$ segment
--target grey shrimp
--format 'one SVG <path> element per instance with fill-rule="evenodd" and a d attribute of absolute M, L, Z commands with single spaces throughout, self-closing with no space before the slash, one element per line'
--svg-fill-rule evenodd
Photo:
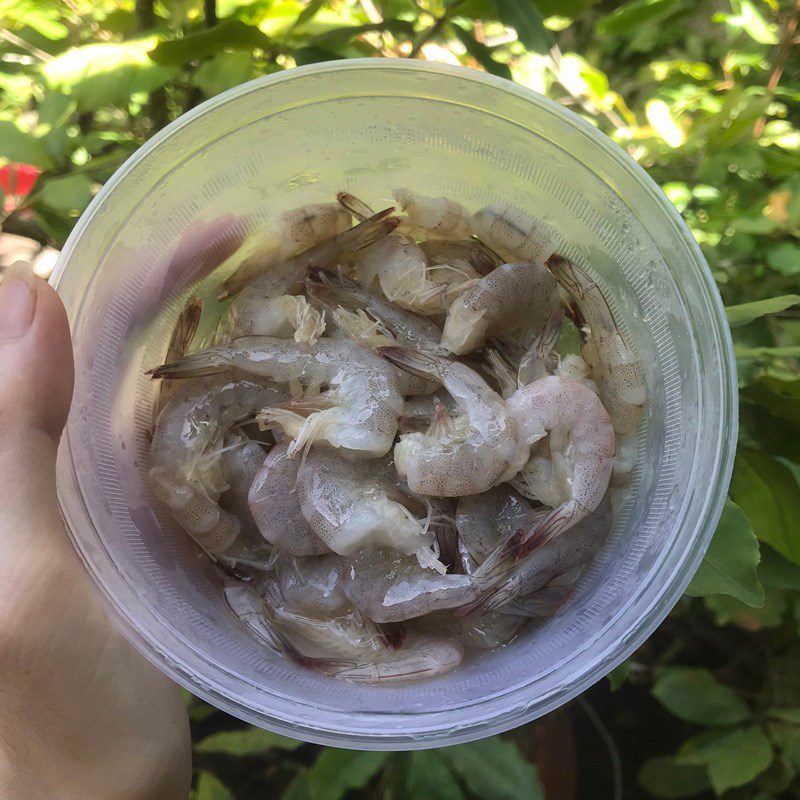
<path fill-rule="evenodd" d="M 549 325 L 555 325 L 557 331 L 562 312 L 557 283 L 542 263 L 531 261 L 500 265 L 461 294 L 449 308 L 441 340 L 442 348 L 456 354 L 468 353 L 482 346 L 489 336 L 511 336 L 521 339 L 526 348 Z"/>
<path fill-rule="evenodd" d="M 553 480 L 557 482 L 559 504 L 530 531 L 528 547 L 539 546 L 571 527 L 596 509 L 606 493 L 613 467 L 615 451 L 615 435 L 609 415 L 597 395 L 583 384 L 576 381 L 550 376 L 523 387 L 506 400 L 519 422 L 521 439 L 528 448 L 544 446 L 539 443 L 547 437 L 547 451 L 536 450 L 534 454 L 534 468 L 527 473 L 525 481 L 515 481 L 514 486 L 524 494 L 540 498 L 542 486 L 551 492 Z M 536 463 L 540 457 L 547 463 L 547 469 Z"/>
<path fill-rule="evenodd" d="M 415 555 L 421 566 L 445 572 L 445 568 L 437 559 L 432 549 L 433 535 L 427 532 L 426 527 L 407 507 L 407 500 L 398 489 L 390 465 L 369 461 L 347 461 L 333 451 L 315 448 L 308 453 L 297 474 L 297 493 L 303 515 L 316 535 L 334 552 L 345 555 L 351 554 L 366 546 L 387 546 L 407 555 Z"/>
<path fill-rule="evenodd" d="M 532 597 L 553 581 L 564 575 L 573 578 L 569 573 L 577 568 L 582 567 L 597 554 L 605 542 L 611 529 L 613 510 L 608 492 L 595 511 L 575 524 L 567 536 L 557 537 L 531 552 L 528 547 L 529 540 L 523 532 L 518 532 L 504 547 L 506 554 L 518 559 L 518 565 L 487 591 L 478 602 L 458 610 L 461 615 L 469 614 L 476 610 L 483 612 L 498 609 L 524 598 Z"/>
<path fill-rule="evenodd" d="M 209 374 L 233 367 L 283 383 L 301 382 L 306 388 L 327 384 L 326 391 L 261 411 L 258 420 L 281 427 L 294 441 L 290 449 L 291 454 L 311 443 L 325 441 L 356 456 L 371 457 L 385 455 L 391 448 L 397 429 L 397 418 L 402 409 L 402 397 L 393 369 L 380 357 L 350 341 L 323 339 L 312 346 L 268 337 L 246 337 L 229 344 L 200 351 L 174 364 L 163 365 L 152 371 L 153 376 L 182 377 Z"/>
<path fill-rule="evenodd" d="M 559 256 L 553 256 L 548 262 L 548 266 L 559 282 L 570 294 L 579 305 L 589 329 L 583 351 L 583 357 L 590 367 L 601 398 L 614 424 L 614 431 L 619 434 L 630 434 L 636 430 L 646 403 L 647 392 L 641 363 L 620 332 L 605 298 L 597 283 L 583 270 L 571 262 Z"/>
<path fill-rule="evenodd" d="M 555 249 L 555 232 L 547 225 L 513 206 L 496 204 L 487 206 L 474 213 L 470 222 L 472 230 L 483 242 L 506 258 L 513 261 L 544 261 L 552 255 Z"/>
<path fill-rule="evenodd" d="M 248 536 L 239 518 L 219 506 L 218 497 L 226 487 L 221 465 L 222 436 L 235 424 L 249 417 L 265 405 L 280 403 L 287 395 L 275 386 L 257 383 L 229 373 L 185 382 L 162 411 L 157 421 L 151 447 L 153 465 L 148 476 L 155 494 L 170 510 L 176 520 L 204 550 L 214 557 L 229 559 L 252 559 L 254 543 Z M 257 552 L 260 559 L 264 542 Z"/>
<path fill-rule="evenodd" d="M 524 462 L 525 454 L 520 446 L 518 421 L 508 405 L 480 376 L 467 366 L 447 359 L 398 347 L 380 347 L 377 352 L 401 368 L 418 375 L 438 378 L 459 408 L 454 416 L 440 412 L 426 433 L 414 432 L 403 434 L 394 450 L 394 461 L 399 474 L 406 478 L 410 489 L 414 492 L 441 497 L 451 497 L 482 492 L 516 473 Z"/>
<path fill-rule="evenodd" d="M 225 299 L 245 289 L 245 297 L 269 297 L 301 290 L 306 270 L 311 266 L 333 267 L 336 261 L 348 253 L 360 250 L 372 244 L 395 229 L 399 223 L 399 218 L 389 216 L 394 209 L 388 208 L 351 228 L 336 234 L 314 245 L 295 256 L 276 264 L 269 260 L 248 260 L 223 283 L 220 299 Z"/>
<path fill-rule="evenodd" d="M 289 455 L 287 442 L 277 443 L 262 461 L 249 487 L 247 502 L 258 529 L 265 540 L 289 556 L 314 556 L 326 554 L 331 551 L 310 528 L 302 514 L 296 484 L 300 460 Z"/>

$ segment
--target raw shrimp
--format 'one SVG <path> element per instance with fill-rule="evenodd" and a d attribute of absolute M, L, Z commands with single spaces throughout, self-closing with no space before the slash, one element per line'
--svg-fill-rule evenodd
<path fill-rule="evenodd" d="M 564 311 L 559 307 L 535 335 L 526 348 L 511 340 L 492 340 L 492 346 L 486 349 L 490 366 L 501 387 L 501 392 L 505 398 L 515 390 L 551 374 L 561 374 L 558 356 L 552 353 L 559 337 Z"/>
<path fill-rule="evenodd" d="M 419 244 L 420 248 L 424 253 L 430 267 L 434 267 L 442 265 L 459 266 L 466 264 L 470 266 L 481 275 L 487 274 L 502 262 L 482 242 L 475 240 L 452 241 L 443 239 L 429 239 Z"/>
<path fill-rule="evenodd" d="M 477 564 L 481 564 L 500 544 L 521 529 L 529 530 L 546 511 L 532 508 L 530 502 L 507 485 L 500 485 L 492 488 L 481 494 L 464 496 L 459 499 L 456 514 L 456 523 L 461 542 Z"/>
<path fill-rule="evenodd" d="M 198 328 L 203 308 L 203 300 L 192 296 L 179 316 L 167 348 L 166 359 L 170 361 L 178 360 L 186 355 Z M 172 381 L 161 381 L 158 392 L 157 400 L 154 405 L 154 424 L 161 411 L 176 392 L 179 384 Z"/>
<path fill-rule="evenodd" d="M 525 468 L 524 480 L 514 480 L 515 487 L 525 495 L 548 500 L 556 507 L 531 529 L 525 549 L 539 546 L 571 527 L 596 509 L 606 493 L 612 471 L 615 452 L 614 430 L 608 414 L 597 395 L 583 384 L 551 375 L 520 389 L 506 401 L 519 423 L 521 440 L 529 448 L 548 436 L 549 453 L 538 450 L 534 453 L 532 469 Z"/>
<path fill-rule="evenodd" d="M 351 215 L 339 203 L 322 203 L 298 207 L 284 213 L 279 219 L 276 225 L 270 228 L 243 262 L 235 274 L 245 282 L 250 275 L 254 276 L 285 260 L 343 232 L 351 226 Z"/>
<path fill-rule="evenodd" d="M 502 265 L 491 272 L 461 294 L 448 310 L 441 343 L 446 350 L 456 354 L 468 353 L 480 347 L 489 336 L 512 336 L 521 340 L 524 347 L 528 347 L 535 338 L 554 324 L 553 320 L 557 317 L 556 336 L 562 312 L 557 282 L 541 263 L 531 261 Z"/>
<path fill-rule="evenodd" d="M 329 616 L 339 611 L 350 602 L 343 591 L 344 575 L 348 568 L 343 558 L 334 554 L 311 557 L 290 557 L 278 552 L 273 564 L 273 579 L 282 600 L 291 606 L 317 616 Z"/>
<path fill-rule="evenodd" d="M 425 501 L 430 504 L 429 516 L 430 514 L 429 529 L 435 536 L 439 554 L 439 560 L 446 566 L 448 573 L 465 573 L 466 569 L 462 559 L 462 551 L 460 546 L 459 535 L 455 520 L 455 501 L 450 498 L 430 498 Z"/>
<path fill-rule="evenodd" d="M 301 665 L 328 675 L 358 683 L 381 683 L 406 681 L 435 676 L 453 670 L 461 661 L 464 652 L 458 644 L 450 643 L 429 635 L 414 634 L 404 638 L 401 645 L 390 648 L 384 633 L 373 624 L 351 611 L 334 618 L 319 619 L 288 607 L 266 603 L 252 587 L 228 582 L 224 589 L 226 599 L 233 612 L 258 640 L 266 644 L 274 651 L 284 654 Z"/>
<path fill-rule="evenodd" d="M 396 188 L 393 193 L 402 211 L 406 213 L 409 222 L 412 227 L 421 229 L 427 233 L 443 238 L 452 239 L 464 239 L 471 233 L 470 216 L 460 204 L 445 197 L 430 197 L 418 194 L 406 188 Z"/>
<path fill-rule="evenodd" d="M 300 460 L 288 456 L 288 443 L 282 442 L 275 445 L 259 465 L 259 469 L 250 482 L 247 500 L 256 525 L 264 539 L 290 556 L 314 556 L 329 553 L 329 549 L 310 528 L 302 514 L 296 484 Z"/>
<path fill-rule="evenodd" d="M 249 439 L 241 433 L 226 435 L 220 457 L 223 477 L 227 487 L 220 497 L 219 502 L 222 508 L 237 517 L 247 532 L 248 538 L 257 542 L 258 528 L 248 505 L 248 491 L 264 461 L 267 452 L 259 443 Z"/>
<path fill-rule="evenodd" d="M 548 262 L 548 267 L 560 283 L 578 303 L 589 329 L 583 351 L 583 357 L 590 367 L 601 398 L 613 422 L 615 433 L 628 434 L 636 430 L 645 406 L 647 394 L 641 364 L 620 333 L 607 302 L 596 282 L 583 270 L 561 256 L 553 256 Z"/>
<path fill-rule="evenodd" d="M 514 616 L 522 620 L 537 617 L 541 618 L 553 616 L 569 599 L 582 572 L 582 567 L 578 566 L 554 577 L 541 588 L 530 594 L 512 601 L 499 610 L 505 614 Z"/>
<path fill-rule="evenodd" d="M 460 664 L 463 657 L 463 650 L 460 645 L 436 637 L 416 634 L 409 636 L 403 646 L 395 650 L 384 651 L 381 657 L 365 663 L 330 665 L 326 670 L 327 674 L 356 683 L 381 684 L 426 679 L 450 672 Z"/>
<path fill-rule="evenodd" d="M 476 604 L 459 609 L 457 613 L 465 615 L 478 609 L 482 612 L 500 608 L 518 599 L 530 597 L 554 580 L 585 564 L 594 557 L 606 541 L 612 525 L 612 506 L 607 492 L 595 511 L 582 519 L 573 526 L 568 535 L 555 538 L 532 552 L 527 552 L 525 534 L 517 534 L 513 543 L 517 555 L 522 554 L 523 559 L 518 566 L 491 587 Z"/>
<path fill-rule="evenodd" d="M 377 351 L 398 366 L 414 374 L 439 378 L 459 409 L 454 416 L 442 412 L 434 419 L 427 433 L 412 432 L 402 435 L 394 450 L 395 465 L 399 474 L 405 477 L 411 491 L 438 497 L 479 493 L 505 480 L 521 468 L 526 455 L 520 445 L 518 424 L 515 416 L 500 396 L 496 394 L 480 376 L 467 366 L 439 357 L 399 347 L 380 347 Z"/>
<path fill-rule="evenodd" d="M 418 349 L 431 349 L 437 346 L 441 335 L 439 328 L 428 319 L 398 308 L 385 300 L 367 291 L 357 283 L 343 276 L 317 269 L 309 269 L 306 282 L 309 295 L 331 309 L 338 305 L 352 312 L 363 310 L 380 323 L 394 338 L 398 344 Z"/>
<path fill-rule="evenodd" d="M 266 593 L 265 616 L 304 659 L 340 661 L 372 661 L 387 649 L 386 641 L 378 626 L 352 609 L 341 609 L 336 616 L 316 617 L 282 602 L 274 593 Z"/>
<path fill-rule="evenodd" d="M 387 216 L 394 210 L 390 207 L 355 226 L 321 241 L 297 255 L 276 264 L 268 260 L 247 261 L 223 283 L 220 299 L 224 299 L 246 288 L 245 297 L 269 297 L 301 290 L 306 270 L 312 265 L 330 267 L 344 254 L 362 249 L 372 244 L 395 229 L 399 223 L 399 218 Z"/>
<path fill-rule="evenodd" d="M 492 584 L 490 580 L 483 580 L 481 575 L 443 574 L 420 568 L 417 562 L 394 550 L 365 548 L 356 553 L 350 560 L 350 567 L 342 572 L 342 589 L 352 604 L 366 616 L 378 623 L 400 622 L 433 612 L 453 609 L 475 602 Z"/>
<path fill-rule="evenodd" d="M 456 641 L 467 648 L 483 650 L 493 649 L 508 643 L 513 639 L 525 623 L 524 618 L 506 613 L 507 609 L 503 608 L 500 612 L 477 613 L 462 617 L 441 613 L 432 615 L 415 620 L 414 627 L 424 632 L 446 637 L 448 641 Z"/>
<path fill-rule="evenodd" d="M 438 264 L 429 268 L 425 254 L 414 239 L 394 231 L 361 252 L 356 268 L 357 276 L 365 286 L 373 287 L 376 279 L 385 297 L 402 308 L 424 315 L 440 313 L 448 308 L 460 287 L 480 276 L 467 261 L 460 264 Z M 358 218 L 365 218 L 365 214 L 372 215 L 372 210 L 352 195 L 341 192 L 338 196 L 340 202 Z"/>
<path fill-rule="evenodd" d="M 399 491 L 393 478 L 390 463 L 347 461 L 331 450 L 311 449 L 297 473 L 297 493 L 303 515 L 314 532 L 330 549 L 339 554 L 351 554 L 365 546 L 387 546 L 407 555 L 415 555 L 420 565 L 444 572 L 445 568 L 437 559 L 432 549 L 433 535 L 427 532 L 423 523 L 413 515 L 404 503 L 406 499 Z"/>
<path fill-rule="evenodd" d="M 200 351 L 174 364 L 163 365 L 152 371 L 153 376 L 184 377 L 214 373 L 231 366 L 284 383 L 300 381 L 307 387 L 327 384 L 327 391 L 262 411 L 258 419 L 265 423 L 277 425 L 294 438 L 290 454 L 312 442 L 325 441 L 356 456 L 371 457 L 385 455 L 391 448 L 397 429 L 397 417 L 402 411 L 402 397 L 393 369 L 380 357 L 350 341 L 323 339 L 311 346 L 268 337 L 244 337 L 230 344 Z"/>
<path fill-rule="evenodd" d="M 517 208 L 507 205 L 490 205 L 474 213 L 470 223 L 473 232 L 487 245 L 509 260 L 520 261 L 544 261 L 552 255 L 555 249 L 555 233 L 548 225 L 531 217 Z"/>
<path fill-rule="evenodd" d="M 348 278 L 312 268 L 306 277 L 308 295 L 329 310 L 333 324 L 337 331 L 370 349 L 398 343 L 421 349 L 432 349 L 438 346 L 440 331 L 431 321 L 401 309 L 370 293 Z M 419 378 L 401 370 L 396 370 L 401 391 L 404 396 L 429 393 L 439 387 L 439 382 Z"/>
<path fill-rule="evenodd" d="M 217 499 L 225 484 L 220 465 L 221 438 L 230 427 L 253 414 L 259 408 L 282 401 L 287 395 L 275 386 L 256 383 L 231 373 L 185 382 L 163 410 L 157 422 L 151 447 L 153 465 L 149 477 L 154 493 L 169 508 L 176 520 L 206 552 L 215 557 L 235 560 L 261 558 L 263 542 L 257 548 L 237 517 L 221 508 Z"/>
<path fill-rule="evenodd" d="M 314 344 L 325 331 L 325 324 L 319 311 L 310 305 L 304 296 L 285 295 L 269 298 L 256 297 L 245 295 L 231 305 L 228 317 L 228 337 L 233 339 L 245 336 L 269 336 L 286 339 L 292 338 L 299 343 Z"/>
<path fill-rule="evenodd" d="M 457 406 L 446 393 L 440 392 L 435 395 L 429 394 L 411 396 L 405 400 L 402 413 L 398 419 L 398 429 L 401 434 L 413 431 L 426 431 L 435 419 L 446 418 L 457 412 Z"/>

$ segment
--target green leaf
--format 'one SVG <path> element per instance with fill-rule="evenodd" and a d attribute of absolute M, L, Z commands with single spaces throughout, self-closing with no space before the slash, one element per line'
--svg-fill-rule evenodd
<path fill-rule="evenodd" d="M 529 0 L 495 0 L 499 18 L 505 24 L 515 29 L 519 40 L 528 50 L 544 53 L 549 51 L 553 44 L 553 40 L 551 35 L 544 26 L 542 16 L 534 3 Z"/>
<path fill-rule="evenodd" d="M 384 752 L 354 751 L 332 748 L 325 748 L 308 772 L 309 796 L 311 800 L 339 800 L 346 795 L 348 790 L 365 787 L 383 765 L 389 755 Z"/>
<path fill-rule="evenodd" d="M 749 606 L 756 607 L 764 603 L 764 591 L 757 577 L 757 566 L 759 562 L 759 544 L 746 515 L 735 503 L 727 498 L 723 512 L 711 543 L 699 568 L 686 590 L 686 595 L 702 597 L 713 594 L 724 594 L 733 596 Z"/>
<path fill-rule="evenodd" d="M 482 800 L 543 800 L 543 795 L 538 781 L 535 767 L 524 759 L 515 745 L 496 736 L 467 744 L 444 748 L 438 752 L 449 762 L 452 769 L 463 781 L 469 790 Z"/>
<path fill-rule="evenodd" d="M 584 11 L 597 4 L 598 0 L 536 0 L 536 6 L 543 17 L 560 16 L 572 18 L 576 18 Z"/>
<path fill-rule="evenodd" d="M 240 52 L 223 52 L 202 64 L 194 75 L 193 81 L 204 93 L 208 98 L 249 80 L 254 77 L 254 70 L 253 59 L 250 53 Z"/>
<path fill-rule="evenodd" d="M 800 272 L 800 246 L 789 242 L 782 242 L 769 248 L 766 254 L 768 264 L 777 271 L 785 275 L 794 275 Z"/>
<path fill-rule="evenodd" d="M 773 751 L 769 740 L 759 727 L 752 726 L 725 732 L 714 732 L 689 739 L 680 749 L 678 759 L 682 764 L 705 765 L 713 788 L 718 795 L 729 789 L 747 784 L 768 768 L 773 756 Z"/>
<path fill-rule="evenodd" d="M 784 755 L 788 758 L 791 763 L 800 769 L 800 719 L 795 718 L 771 723 L 768 724 L 768 729 L 772 740 Z M 800 713 L 799 709 L 792 709 L 796 714 Z"/>
<path fill-rule="evenodd" d="M 105 106 L 126 103 L 133 93 L 149 93 L 162 86 L 175 75 L 175 71 L 153 63 L 147 56 L 157 40 L 154 36 L 120 43 L 107 43 L 93 44 L 71 49 L 44 64 L 41 69 L 42 75 L 49 88 L 57 90 L 74 97 L 80 111 L 91 111 Z"/>
<path fill-rule="evenodd" d="M 611 671 L 607 676 L 609 680 L 611 691 L 617 691 L 627 679 L 631 670 L 631 664 L 630 660 L 625 660 Z"/>
<path fill-rule="evenodd" d="M 405 20 L 386 20 L 381 23 L 370 23 L 354 26 L 343 26 L 318 34 L 311 38 L 313 42 L 322 46 L 331 47 L 342 44 L 365 33 L 375 31 L 387 31 L 411 37 L 414 33 L 413 23 Z"/>
<path fill-rule="evenodd" d="M 179 66 L 190 61 L 201 61 L 218 54 L 222 50 L 230 49 L 250 51 L 254 49 L 269 50 L 271 46 L 270 39 L 256 27 L 237 19 L 230 18 L 224 20 L 213 27 L 190 34 L 180 39 L 162 42 L 149 52 L 150 58 L 159 64 Z"/>
<path fill-rule="evenodd" d="M 234 795 L 219 779 L 209 772 L 204 771 L 199 773 L 195 794 L 196 800 L 236 800 Z"/>
<path fill-rule="evenodd" d="M 52 209 L 65 212 L 74 211 L 81 211 L 88 205 L 92 195 L 92 181 L 84 175 L 74 175 L 61 178 L 51 178 L 46 181 L 41 191 L 41 200 Z"/>
<path fill-rule="evenodd" d="M 797 524 L 800 519 L 800 487 L 792 471 L 784 464 L 765 453 L 752 449 L 742 448 L 737 453 L 730 491 L 731 497 L 747 515 L 758 538 L 770 545 L 792 562 L 800 564 L 800 529 Z"/>
<path fill-rule="evenodd" d="M 674 7 L 678 4 L 678 0 L 635 0 L 625 4 L 598 21 L 596 27 L 598 33 L 602 35 L 623 36 L 630 33 L 647 21 L 658 19 L 671 13 Z"/>
<path fill-rule="evenodd" d="M 282 736 L 273 732 L 254 727 L 249 727 L 238 730 L 218 732 L 210 735 L 195 745 L 195 751 L 203 753 L 222 753 L 239 756 L 246 755 L 258 755 L 273 748 L 288 751 L 294 750 L 301 746 L 302 742 Z"/>
<path fill-rule="evenodd" d="M 511 79 L 512 77 L 511 71 L 508 65 L 495 61 L 492 57 L 493 50 L 475 39 L 470 31 L 466 30 L 458 24 L 452 24 L 451 27 L 453 31 L 464 46 L 468 54 L 473 58 L 490 73 L 504 78 Z"/>
<path fill-rule="evenodd" d="M 714 616 L 715 624 L 719 626 L 734 624 L 746 631 L 757 631 L 766 628 L 773 628 L 780 625 L 786 608 L 786 600 L 783 593 L 770 587 L 765 589 L 764 603 L 758 608 L 751 607 L 728 595 L 719 594 L 711 595 L 705 598 L 705 606 Z"/>
<path fill-rule="evenodd" d="M 800 357 L 800 345 L 790 345 L 792 346 L 772 347 L 765 346 L 755 347 L 734 347 L 734 354 L 738 361 L 746 361 L 755 359 L 766 360 Z"/>
<path fill-rule="evenodd" d="M 310 794 L 308 776 L 308 772 L 304 770 L 296 775 L 284 790 L 281 796 L 281 800 L 309 800 Z"/>
<path fill-rule="evenodd" d="M 652 796 L 666 800 L 677 800 L 681 798 L 694 796 L 707 789 L 710 785 L 706 771 L 703 767 L 678 763 L 674 757 L 665 756 L 650 759 L 645 762 L 640 771 L 638 777 L 639 782 Z"/>
<path fill-rule="evenodd" d="M 700 668 L 672 667 L 661 669 L 657 674 L 657 678 L 651 693 L 674 715 L 687 721 L 710 725 L 723 725 L 741 722 L 750 718 L 751 712 L 747 705 L 728 687 L 718 682 L 709 670 Z"/>
<path fill-rule="evenodd" d="M 451 771 L 441 751 L 437 750 L 420 750 L 411 752 L 407 771 L 405 800 L 465 800 L 465 795 Z"/>
<path fill-rule="evenodd" d="M 778 313 L 800 303 L 800 295 L 790 294 L 726 307 L 726 315 L 731 328 L 745 325 L 758 318 L 771 314 Z"/>
<path fill-rule="evenodd" d="M 759 577 L 764 586 L 781 590 L 788 590 L 800 592 L 800 567 L 787 560 L 768 546 L 763 546 L 762 551 L 762 559 L 758 569 Z"/>
<path fill-rule="evenodd" d="M 52 162 L 42 142 L 34 138 L 32 134 L 24 132 L 9 120 L 0 120 L 0 160 L 18 163 L 29 164 L 44 169 L 52 168 Z"/>
<path fill-rule="evenodd" d="M 302 27 L 306 22 L 310 21 L 325 4 L 327 0 L 309 0 L 309 1 L 303 10 L 298 16 L 293 26 L 293 29 Z"/>

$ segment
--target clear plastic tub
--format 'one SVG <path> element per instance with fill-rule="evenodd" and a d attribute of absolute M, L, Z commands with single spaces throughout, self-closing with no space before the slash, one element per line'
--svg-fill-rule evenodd
<path fill-rule="evenodd" d="M 180 118 L 142 148 L 114 175 L 78 223 L 52 276 L 71 320 L 77 370 L 73 407 L 58 459 L 59 496 L 71 538 L 116 624 L 147 658 L 191 691 L 234 715 L 289 736 L 341 747 L 383 749 L 424 748 L 473 740 L 516 726 L 556 708 L 603 676 L 644 641 L 676 602 L 703 556 L 724 502 L 736 440 L 736 380 L 730 340 L 720 299 L 701 253 L 677 213 L 651 180 L 624 152 L 574 114 L 522 87 L 475 71 L 407 61 L 365 60 L 323 64 L 284 72 L 233 89 Z M 153 386 L 143 372 L 160 361 L 185 296 L 169 266 L 180 237 L 192 226 L 215 220 L 221 237 L 257 231 L 279 212 L 347 190 L 380 207 L 393 187 L 406 185 L 426 194 L 451 196 L 471 209 L 499 200 L 519 205 L 551 223 L 561 237 L 557 250 L 591 271 L 613 300 L 615 316 L 644 363 L 650 401 L 638 438 L 638 471 L 618 504 L 614 532 L 563 611 L 505 648 L 472 660 L 447 677 L 399 687 L 356 686 L 307 671 L 264 650 L 229 612 L 215 570 L 156 504 L 145 483 Z"/>

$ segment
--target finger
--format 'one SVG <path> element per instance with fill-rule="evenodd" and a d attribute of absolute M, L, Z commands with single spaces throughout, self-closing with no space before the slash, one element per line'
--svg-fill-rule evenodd
<path fill-rule="evenodd" d="M 56 531 L 54 535 L 64 538 L 59 519 L 55 491 L 55 457 L 58 440 L 66 420 L 72 392 L 73 370 L 71 344 L 65 311 L 55 291 L 46 283 L 32 274 L 25 264 L 17 264 L 10 269 L 0 287 L 0 445 L 0 536 L 7 540 L 32 524 Z"/>

